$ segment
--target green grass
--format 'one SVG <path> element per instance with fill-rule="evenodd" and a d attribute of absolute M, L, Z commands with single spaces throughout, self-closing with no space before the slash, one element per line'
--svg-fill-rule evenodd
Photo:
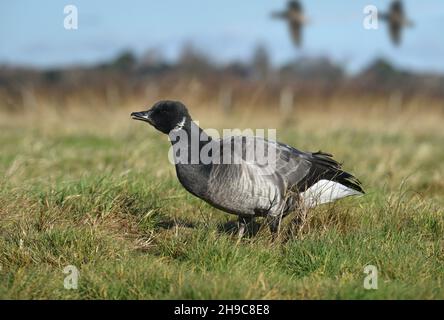
<path fill-rule="evenodd" d="M 65 128 L 60 125 L 3 121 L 0 127 L 0 298 L 39 299 L 311 299 L 384 299 L 444 298 L 444 164 L 443 133 L 430 123 L 430 130 L 412 131 L 407 120 L 405 126 L 374 129 L 368 126 L 335 124 L 314 126 L 309 123 L 282 127 L 277 131 L 279 139 L 304 150 L 330 151 L 363 181 L 367 195 L 361 198 L 347 199 L 313 210 L 300 229 L 285 221 L 282 235 L 273 242 L 267 228 L 261 228 L 255 237 L 248 237 L 239 242 L 227 228 L 236 218 L 215 209 L 190 195 L 181 187 L 167 158 L 168 144 L 167 139 L 146 126 L 116 116 L 112 121 L 119 124 L 107 130 L 110 119 L 95 123 L 72 123 Z M 74 264 L 80 271 L 78 290 L 65 290 L 63 268 Z M 379 272 L 378 290 L 366 290 L 363 286 L 365 265 L 376 265 Z"/>

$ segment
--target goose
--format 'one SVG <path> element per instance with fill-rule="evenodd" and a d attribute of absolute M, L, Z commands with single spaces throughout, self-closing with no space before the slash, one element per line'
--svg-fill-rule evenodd
<path fill-rule="evenodd" d="M 155 103 L 149 110 L 131 113 L 131 119 L 146 122 L 161 132 L 168 135 L 172 145 L 172 154 L 178 180 L 187 191 L 218 209 L 238 216 L 238 237 L 242 236 L 255 217 L 266 217 L 271 232 L 274 236 L 279 230 L 281 220 L 290 213 L 303 208 L 307 209 L 345 197 L 364 194 L 360 181 L 351 174 L 342 170 L 341 165 L 333 159 L 331 154 L 320 152 L 303 152 L 283 143 L 255 136 L 230 136 L 218 139 L 209 137 L 192 119 L 185 105 L 178 101 L 163 100 Z M 261 148 L 266 152 L 256 152 Z"/>
<path fill-rule="evenodd" d="M 272 17 L 275 18 L 282 19 L 286 20 L 289 25 L 289 27 L 293 42 L 295 46 L 300 47 L 302 43 L 302 30 L 303 26 L 308 22 L 303 12 L 303 8 L 300 2 L 295 0 L 293 1 L 289 1 L 286 10 L 282 12 L 278 12 L 272 13 Z"/>
<path fill-rule="evenodd" d="M 404 27 L 409 27 L 413 26 L 413 22 L 407 18 L 405 13 L 403 4 L 401 0 L 394 0 L 391 4 L 388 13 L 381 15 L 382 20 L 387 21 L 389 27 L 389 31 L 391 39 L 394 45 L 398 46 L 401 42 L 401 32 Z"/>

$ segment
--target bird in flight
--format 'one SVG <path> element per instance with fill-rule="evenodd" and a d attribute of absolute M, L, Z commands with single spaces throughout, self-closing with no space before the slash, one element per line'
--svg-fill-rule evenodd
<path fill-rule="evenodd" d="M 161 132 L 168 135 L 172 144 L 176 173 L 179 181 L 187 191 L 221 210 L 238 216 L 239 237 L 241 237 L 256 217 L 265 217 L 273 235 L 277 233 L 282 219 L 290 213 L 299 210 L 307 210 L 321 204 L 331 202 L 345 197 L 364 194 L 360 181 L 351 174 L 343 170 L 340 164 L 329 154 L 321 152 L 303 152 L 283 143 L 254 136 L 230 136 L 219 139 L 213 139 L 193 121 L 185 105 L 179 101 L 158 101 L 147 111 L 135 112 L 131 113 L 131 118 L 148 123 Z"/>
<path fill-rule="evenodd" d="M 273 18 L 283 19 L 287 21 L 294 45 L 298 47 L 302 46 L 302 30 L 307 21 L 306 17 L 304 15 L 303 8 L 300 2 L 295 0 L 293 0 L 288 2 L 286 10 L 281 12 L 275 12 L 271 14 Z"/>
<path fill-rule="evenodd" d="M 394 0 L 391 4 L 388 12 L 381 15 L 381 19 L 388 23 L 389 32 L 391 40 L 395 46 L 399 46 L 401 43 L 401 35 L 403 28 L 413 26 L 413 22 L 406 17 L 404 6 L 401 0 Z"/>

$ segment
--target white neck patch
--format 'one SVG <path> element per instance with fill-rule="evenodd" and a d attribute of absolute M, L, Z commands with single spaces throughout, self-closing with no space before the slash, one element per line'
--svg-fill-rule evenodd
<path fill-rule="evenodd" d="M 174 129 L 171 130 L 171 132 L 176 132 L 180 130 L 184 127 L 186 121 L 186 117 L 182 117 L 184 118 L 176 125 Z"/>

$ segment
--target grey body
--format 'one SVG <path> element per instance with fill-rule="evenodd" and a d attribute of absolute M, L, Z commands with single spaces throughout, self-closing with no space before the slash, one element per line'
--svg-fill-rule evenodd
<path fill-rule="evenodd" d="M 147 122 L 158 130 L 169 135 L 173 148 L 177 176 L 183 187 L 191 193 L 223 211 L 239 216 L 239 235 L 242 235 L 248 222 L 255 217 L 260 216 L 270 218 L 270 228 L 272 232 L 277 231 L 282 218 L 293 210 L 304 207 L 311 207 L 352 195 L 358 195 L 364 193 L 358 180 L 352 175 L 342 170 L 341 165 L 328 154 L 320 152 L 303 152 L 284 144 L 257 137 L 233 136 L 219 140 L 212 139 L 192 121 L 186 106 L 177 101 L 160 101 L 147 111 L 135 112 L 131 114 L 133 119 Z M 208 151 L 206 158 L 201 157 L 201 151 Z M 199 154 L 196 161 L 192 161 L 196 150 Z"/>
<path fill-rule="evenodd" d="M 242 145 L 242 155 L 237 154 L 241 160 L 239 164 L 229 165 L 219 164 L 213 165 L 210 176 L 207 194 L 211 203 L 216 203 L 227 211 L 244 216 L 277 216 L 290 210 L 290 202 L 298 199 L 287 198 L 289 191 L 309 172 L 309 164 L 295 153 L 290 152 L 285 146 L 256 137 L 231 137 L 220 141 L 221 144 L 229 145 L 236 142 Z M 246 161 L 246 150 L 254 150 L 254 144 L 264 144 L 271 149 L 269 154 L 275 154 L 277 160 L 271 168 L 263 164 L 258 164 L 257 157 L 252 151 L 252 161 Z"/>
<path fill-rule="evenodd" d="M 284 216 L 301 205 L 300 193 L 304 191 L 321 179 L 336 180 L 351 186 L 355 190 L 362 192 L 358 181 L 353 177 L 340 169 L 340 165 L 326 154 L 320 153 L 305 153 L 286 145 L 272 141 L 268 141 L 258 137 L 244 137 L 238 136 L 210 142 L 217 144 L 221 150 L 228 145 L 228 149 L 234 142 L 242 146 L 241 152 L 233 152 L 232 156 L 241 161 L 235 164 L 177 164 L 176 169 L 179 180 L 188 191 L 221 210 L 244 217 L 251 217 L 262 216 L 277 217 Z M 254 149 L 255 144 L 265 144 L 269 149 L 269 154 L 273 154 L 275 161 L 271 167 L 258 162 L 256 157 L 247 157 L 248 152 Z"/>

